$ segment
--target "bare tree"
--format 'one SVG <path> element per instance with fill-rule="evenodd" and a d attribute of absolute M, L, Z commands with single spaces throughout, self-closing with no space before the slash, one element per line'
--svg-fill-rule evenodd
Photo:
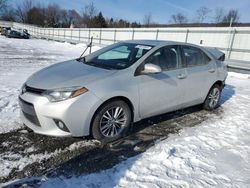
<path fill-rule="evenodd" d="M 44 26 L 46 18 L 46 9 L 40 5 L 36 5 L 38 6 L 35 6 L 31 9 L 28 11 L 27 16 L 27 23 L 32 24 L 38 25 L 40 26 Z"/>
<path fill-rule="evenodd" d="M 230 22 L 232 18 L 232 23 L 235 23 L 239 21 L 239 14 L 238 10 L 232 9 L 231 10 L 230 9 L 228 13 L 225 17 L 224 15 L 223 22 L 226 23 L 230 23 Z"/>
<path fill-rule="evenodd" d="M 2 20 L 9 21 L 15 21 L 16 20 L 15 11 L 12 7 L 7 7 L 2 10 L 4 11 L 2 11 L 0 16 L 2 17 L 0 17 Z"/>
<path fill-rule="evenodd" d="M 225 10 L 222 8 L 217 8 L 215 9 L 214 22 L 217 23 L 221 23 L 222 22 L 224 17 L 225 17 Z"/>
<path fill-rule="evenodd" d="M 196 11 L 197 15 L 197 19 L 198 23 L 203 23 L 208 16 L 210 14 L 211 10 L 204 6 L 202 7 L 201 7 Z"/>
<path fill-rule="evenodd" d="M 2 13 L 6 7 L 7 5 L 7 0 L 0 0 L 0 13 Z"/>
<path fill-rule="evenodd" d="M 46 18 L 47 26 L 52 27 L 59 27 L 60 24 L 62 20 L 61 19 L 61 9 L 59 5 L 55 4 L 52 4 L 48 6 L 45 12 L 46 12 Z"/>
<path fill-rule="evenodd" d="M 175 24 L 181 24 L 189 22 L 188 21 L 187 17 L 182 14 L 183 13 L 178 13 L 176 14 L 171 16 L 172 20 Z"/>
<path fill-rule="evenodd" d="M 61 10 L 61 17 L 63 25 L 61 26 L 66 27 L 70 27 L 71 23 L 72 24 L 79 26 L 79 25 L 81 21 L 81 17 L 76 10 L 72 9 L 73 10 Z"/>
<path fill-rule="evenodd" d="M 27 14 L 33 7 L 33 1 L 31 0 L 21 0 L 23 1 L 18 1 L 16 5 L 16 12 L 17 16 L 20 20 L 21 22 L 26 23 L 27 21 Z"/>
<path fill-rule="evenodd" d="M 146 27 L 148 27 L 153 23 L 152 19 L 152 15 L 153 14 L 149 13 L 145 15 L 144 14 L 143 23 Z"/>
<path fill-rule="evenodd" d="M 88 27 L 91 27 L 92 26 L 94 21 L 93 21 L 95 16 L 96 16 L 98 11 L 93 2 L 91 2 L 91 3 L 85 6 L 82 14 L 84 24 Z"/>

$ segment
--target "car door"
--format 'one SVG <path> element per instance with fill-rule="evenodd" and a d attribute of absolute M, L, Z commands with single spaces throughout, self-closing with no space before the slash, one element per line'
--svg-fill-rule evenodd
<path fill-rule="evenodd" d="M 216 76 L 215 65 L 211 58 L 203 51 L 199 48 L 191 46 L 185 45 L 183 45 L 182 48 L 184 62 L 185 60 L 187 76 L 185 80 L 186 84 L 186 90 L 184 98 L 184 102 L 186 106 L 188 106 L 198 104 L 203 102 L 210 88 L 213 84 L 215 81 Z"/>
<path fill-rule="evenodd" d="M 141 118 L 144 118 L 174 110 L 175 110 L 181 107 L 183 100 L 183 95 L 184 91 L 183 86 L 186 75 L 185 69 L 183 68 L 182 63 L 180 51 L 180 47 L 177 45 L 172 46 L 166 46 L 159 49 L 155 51 L 152 55 L 148 57 L 142 65 L 149 63 L 157 65 L 161 67 L 162 72 L 155 74 L 140 74 L 137 77 L 139 85 L 139 95 L 140 101 L 139 106 Z"/>

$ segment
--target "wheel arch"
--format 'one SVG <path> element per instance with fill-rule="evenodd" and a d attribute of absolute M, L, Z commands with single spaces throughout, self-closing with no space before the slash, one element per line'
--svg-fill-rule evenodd
<path fill-rule="evenodd" d="M 119 100 L 124 101 L 129 107 L 131 111 L 131 120 L 133 123 L 134 119 L 134 106 L 131 101 L 131 99 L 130 101 L 127 97 L 123 96 L 114 96 L 116 97 L 112 97 L 106 100 L 100 105 L 99 106 L 95 111 L 91 119 L 89 133 L 90 136 L 92 136 L 92 131 L 93 121 L 98 111 L 106 104 L 112 101 Z"/>
<path fill-rule="evenodd" d="M 224 82 L 220 80 L 217 80 L 211 87 L 210 89 L 215 85 L 219 85 L 221 90 L 222 90 L 224 86 Z M 209 90 L 209 91 L 210 91 L 211 90 Z"/>
<path fill-rule="evenodd" d="M 220 80 L 216 80 L 218 81 L 214 82 L 213 86 L 212 84 L 210 88 L 209 87 L 205 94 L 203 99 L 203 103 L 204 103 L 210 91 L 215 85 L 219 85 L 220 89 L 222 90 L 224 86 L 224 81 Z"/>

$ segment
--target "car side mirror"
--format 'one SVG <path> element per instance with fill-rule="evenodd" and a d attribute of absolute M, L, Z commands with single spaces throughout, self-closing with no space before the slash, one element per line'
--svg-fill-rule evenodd
<path fill-rule="evenodd" d="M 144 70 L 141 72 L 144 74 L 154 74 L 162 72 L 162 70 L 160 66 L 153 64 L 149 63 L 144 65 Z"/>

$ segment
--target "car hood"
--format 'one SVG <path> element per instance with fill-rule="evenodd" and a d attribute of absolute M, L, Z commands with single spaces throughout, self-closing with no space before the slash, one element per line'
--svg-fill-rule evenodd
<path fill-rule="evenodd" d="M 30 86 L 31 87 L 42 89 L 52 89 L 68 87 L 77 86 L 86 86 L 86 85 L 95 81 L 99 79 L 102 79 L 112 74 L 118 70 L 109 70 L 91 66 L 75 60 L 71 60 L 64 62 L 55 64 L 51 66 L 45 68 L 35 73 L 26 81 L 26 85 Z"/>

